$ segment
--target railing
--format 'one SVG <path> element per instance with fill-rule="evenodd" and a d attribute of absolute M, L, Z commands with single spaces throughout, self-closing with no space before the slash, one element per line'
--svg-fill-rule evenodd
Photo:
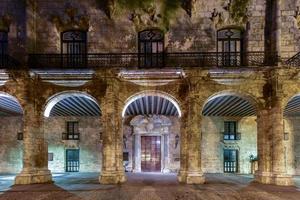
<path fill-rule="evenodd" d="M 234 140 L 241 140 L 241 133 L 239 132 L 233 133 L 229 133 L 224 132 L 220 133 L 223 135 L 223 140 L 227 141 Z"/>
<path fill-rule="evenodd" d="M 62 133 L 62 140 L 80 140 L 80 133 Z"/>
<path fill-rule="evenodd" d="M 65 54 L 30 54 L 29 57 L 28 64 L 30 68 L 88 68 L 111 67 L 128 67 L 151 68 L 174 67 L 237 67 L 244 66 L 253 67 L 269 65 L 273 65 L 277 62 L 277 58 L 274 56 L 266 60 L 265 53 L 261 52 L 232 53 L 201 52 L 177 52 L 173 53 L 166 53 L 158 55 L 154 54 L 150 56 L 160 56 L 160 61 L 150 65 L 147 64 L 148 55 L 135 53 L 112 53 L 90 54 L 75 54 L 71 55 Z"/>
<path fill-rule="evenodd" d="M 288 66 L 292 66 L 295 67 L 300 66 L 300 52 L 298 53 L 292 57 L 288 59 L 283 63 Z"/>
<path fill-rule="evenodd" d="M 5 54 L 0 54 L 0 68 L 4 68 L 7 69 L 11 68 L 14 69 L 12 68 L 17 68 L 21 65 L 20 64 L 17 60 L 10 56 Z"/>

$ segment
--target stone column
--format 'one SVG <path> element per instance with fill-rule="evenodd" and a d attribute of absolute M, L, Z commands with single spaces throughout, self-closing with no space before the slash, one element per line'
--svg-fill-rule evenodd
<path fill-rule="evenodd" d="M 272 143 L 271 138 L 271 124 L 269 120 L 269 113 L 268 109 L 262 109 L 257 111 L 257 141 L 258 163 L 258 169 L 255 174 L 255 181 L 265 184 L 271 184 L 272 168 L 272 164 L 271 145 Z"/>
<path fill-rule="evenodd" d="M 185 129 L 187 122 L 188 118 L 187 117 L 187 111 L 185 107 L 183 107 L 182 110 L 182 115 L 180 119 L 181 120 L 180 127 L 180 168 L 177 177 L 178 177 L 178 181 L 182 183 L 186 183 L 187 172 L 188 154 L 188 144 L 187 131 L 185 131 Z"/>
<path fill-rule="evenodd" d="M 23 124 L 23 139 L 24 145 L 23 164 L 23 168 L 20 174 L 17 175 L 15 179 L 15 184 L 28 184 L 43 183 L 52 182 L 52 178 L 51 173 L 48 169 L 48 147 L 47 143 L 45 139 L 43 128 L 43 113 L 38 109 L 30 102 L 26 102 L 23 108 L 24 109 Z"/>
<path fill-rule="evenodd" d="M 272 173 L 273 173 L 272 178 L 272 183 L 278 185 L 293 185 L 293 181 L 291 176 L 287 174 L 287 171 L 285 163 L 286 158 L 285 157 L 284 136 L 283 114 L 283 108 L 282 101 L 281 97 L 277 96 L 273 98 L 272 107 L 270 111 L 270 120 L 272 123 L 272 170 L 273 168 Z"/>
<path fill-rule="evenodd" d="M 205 180 L 201 167 L 201 139 L 202 141 L 201 132 L 201 107 L 199 103 L 195 101 L 195 98 L 189 94 L 188 105 L 187 104 L 188 109 L 183 111 L 182 127 L 181 138 L 183 143 L 181 153 L 181 160 L 181 165 L 179 174 L 178 178 L 180 182 L 184 182 L 188 184 L 203 184 Z"/>
<path fill-rule="evenodd" d="M 114 87 L 114 83 L 107 83 L 109 84 L 107 88 L 106 95 L 101 104 L 102 114 L 101 118 L 103 129 L 103 149 L 102 170 L 100 175 L 99 180 L 101 184 L 116 184 L 121 183 L 125 181 L 125 176 L 122 161 L 123 161 L 122 154 L 123 150 L 122 145 L 122 123 L 121 112 L 119 112 L 116 95 L 115 94 L 119 91 Z"/>

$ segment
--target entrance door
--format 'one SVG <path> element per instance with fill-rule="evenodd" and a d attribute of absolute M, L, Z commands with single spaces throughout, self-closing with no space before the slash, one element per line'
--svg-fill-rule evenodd
<path fill-rule="evenodd" d="M 142 136 L 141 139 L 141 170 L 144 172 L 160 172 L 161 170 L 161 137 L 159 136 Z"/>
<path fill-rule="evenodd" d="M 224 149 L 224 172 L 227 173 L 233 173 L 237 172 L 237 163 L 238 151 L 233 149 Z"/>
<path fill-rule="evenodd" d="M 79 149 L 67 149 L 66 152 L 66 172 L 78 172 L 79 170 Z"/>

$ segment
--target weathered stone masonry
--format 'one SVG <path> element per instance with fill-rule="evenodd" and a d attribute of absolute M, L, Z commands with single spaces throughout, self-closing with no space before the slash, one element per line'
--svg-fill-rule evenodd
<path fill-rule="evenodd" d="M 14 153 L 14 157 L 7 158 L 8 164 L 1 164 L 0 173 L 7 173 L 6 169 L 23 159 L 23 167 L 15 167 L 14 172 L 20 171 L 15 180 L 15 184 L 50 183 L 52 179 L 47 157 L 51 147 L 51 142 L 56 143 L 58 139 L 48 139 L 51 132 L 51 119 L 44 119 L 44 113 L 47 103 L 53 96 L 65 92 L 75 91 L 85 93 L 95 99 L 101 109 L 101 116 L 93 118 L 94 122 L 89 125 L 95 127 L 95 132 L 91 137 L 98 141 L 92 146 L 95 167 L 87 167 L 86 171 L 100 171 L 99 181 L 103 184 L 116 184 L 126 182 L 126 177 L 123 165 L 123 134 L 130 125 L 127 118 L 122 116 L 122 111 L 130 99 L 142 93 L 155 93 L 168 96 L 178 103 L 182 115 L 178 118 L 180 141 L 180 163 L 177 167 L 179 182 L 191 184 L 201 184 L 205 182 L 205 172 L 222 172 L 220 157 L 212 161 L 208 152 L 213 150 L 212 155 L 218 156 L 223 144 L 218 141 L 220 136 L 216 132 L 222 132 L 222 122 L 228 118 L 203 116 L 202 111 L 208 100 L 215 95 L 223 94 L 234 95 L 248 100 L 256 108 L 256 117 L 238 119 L 251 121 L 251 137 L 242 135 L 242 141 L 248 144 L 244 146 L 258 155 L 258 169 L 255 174 L 255 181 L 266 184 L 293 185 L 292 176 L 300 173 L 299 128 L 298 116 L 284 116 L 284 109 L 292 97 L 299 95 L 300 91 L 299 68 L 288 65 L 285 61 L 299 52 L 298 37 L 300 33 L 296 8 L 299 2 L 295 0 L 282 1 L 254 0 L 245 1 L 247 10 L 240 10 L 228 1 L 190 1 L 190 9 L 180 6 L 165 21 L 164 14 L 156 0 L 152 5 L 154 12 L 137 7 L 134 13 L 130 8 L 121 9 L 115 1 L 107 7 L 102 8 L 98 1 L 47 1 L 29 0 L 22 3 L 14 1 L 0 1 L 0 30 L 8 30 L 9 46 L 8 52 L 22 63 L 19 69 L 2 69 L 0 92 L 15 97 L 23 110 L 23 114 L 18 120 L 11 118 L 10 123 L 16 122 L 16 128 L 9 127 L 1 129 L 0 138 L 8 132 L 23 131 L 23 141 L 17 142 L 10 138 L 0 142 L 0 156 L 5 155 L 8 147 L 13 151 L 22 149 L 23 153 Z M 164 44 L 166 52 L 206 52 L 217 51 L 216 39 L 217 31 L 223 28 L 234 27 L 244 31 L 243 45 L 244 51 L 262 51 L 265 57 L 258 59 L 257 63 L 265 59 L 266 63 L 272 63 L 270 55 L 277 54 L 281 60 L 270 66 L 259 66 L 217 67 L 202 66 L 191 68 L 188 62 L 161 69 L 143 69 L 136 66 L 105 66 L 109 63 L 113 64 L 121 59 L 100 62 L 96 68 L 53 71 L 45 68 L 35 69 L 24 62 L 29 53 L 61 53 L 60 35 L 62 31 L 75 30 L 87 31 L 88 36 L 87 45 L 88 53 L 119 53 L 138 52 L 137 35 L 139 31 L 154 27 L 163 30 L 165 39 Z M 250 173 L 245 163 L 239 173 Z M 289 140 L 283 139 L 286 131 L 289 135 Z M 247 163 L 246 153 L 240 157 Z M 89 142 L 83 143 L 79 145 L 88 146 Z M 5 123 L 6 118 L 2 118 L 1 122 Z M 243 15 L 233 15 L 240 12 Z"/>

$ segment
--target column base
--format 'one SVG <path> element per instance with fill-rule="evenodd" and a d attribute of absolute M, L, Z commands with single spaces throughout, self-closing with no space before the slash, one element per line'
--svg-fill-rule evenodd
<path fill-rule="evenodd" d="M 118 184 L 126 182 L 126 178 L 124 172 L 114 172 L 116 171 L 111 172 L 105 171 L 107 172 L 102 172 L 99 178 L 100 185 L 101 184 Z"/>
<path fill-rule="evenodd" d="M 187 174 L 186 171 L 180 170 L 178 173 L 177 178 L 179 183 L 186 183 L 186 181 L 187 175 L 185 174 Z"/>
<path fill-rule="evenodd" d="M 48 183 L 52 183 L 52 176 L 50 170 L 38 170 L 34 171 L 23 171 L 19 174 L 16 176 L 15 180 L 15 184 L 23 184 L 21 185 L 27 184 L 31 184 Z"/>
<path fill-rule="evenodd" d="M 294 184 L 294 182 L 292 176 L 284 174 L 276 174 L 268 173 L 264 172 L 266 173 L 259 173 L 255 174 L 255 180 L 253 181 L 263 184 L 272 184 L 280 186 L 293 186 Z"/>
<path fill-rule="evenodd" d="M 287 174 L 281 175 L 274 174 L 272 177 L 272 183 L 276 185 L 283 186 L 293 186 L 294 184 L 294 182 L 292 176 L 286 175 Z"/>
<path fill-rule="evenodd" d="M 202 172 L 186 172 L 180 171 L 178 175 L 178 181 L 182 183 L 191 184 L 204 184 L 205 182 L 205 178 Z"/>

